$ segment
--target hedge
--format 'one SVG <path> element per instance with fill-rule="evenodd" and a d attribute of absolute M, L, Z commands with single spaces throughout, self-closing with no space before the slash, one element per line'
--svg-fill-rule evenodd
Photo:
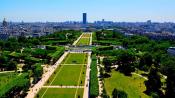
<path fill-rule="evenodd" d="M 97 71 L 98 73 L 97 66 L 97 59 L 95 55 L 93 55 L 92 58 L 91 66 L 90 69 L 91 67 L 90 78 L 90 98 L 96 98 L 99 94 L 99 87 L 98 82 Z"/>

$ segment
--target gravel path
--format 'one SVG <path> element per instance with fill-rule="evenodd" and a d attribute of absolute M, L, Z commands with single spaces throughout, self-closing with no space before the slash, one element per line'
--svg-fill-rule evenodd
<path fill-rule="evenodd" d="M 84 86 L 42 86 L 42 88 L 84 88 Z"/>

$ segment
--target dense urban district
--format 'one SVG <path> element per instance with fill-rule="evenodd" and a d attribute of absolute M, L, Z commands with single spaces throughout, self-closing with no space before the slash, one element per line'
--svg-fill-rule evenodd
<path fill-rule="evenodd" d="M 151 39 L 146 36 L 134 35 L 129 36 L 115 30 L 102 30 L 91 32 L 85 32 L 73 30 L 68 30 L 58 31 L 48 35 L 39 37 L 22 37 L 14 38 L 12 37 L 6 40 L 0 40 L 0 98 L 98 98 L 168 98 L 175 98 L 175 58 L 172 54 L 168 52 L 175 44 L 175 42 L 171 40 L 155 40 Z"/>

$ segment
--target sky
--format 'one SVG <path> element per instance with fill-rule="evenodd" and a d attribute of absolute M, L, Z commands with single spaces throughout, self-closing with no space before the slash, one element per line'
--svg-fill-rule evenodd
<path fill-rule="evenodd" d="M 157 22 L 175 22 L 175 0 L 0 0 L 0 21 L 2 21 L 5 17 L 7 21 L 21 22 L 19 21 L 30 22 L 45 22 L 47 21 L 52 22 L 73 21 L 82 21 L 82 13 L 87 13 L 89 23 L 90 22 L 91 22 L 104 19 L 107 21 L 126 22 L 143 22 L 149 20 L 151 20 Z"/>

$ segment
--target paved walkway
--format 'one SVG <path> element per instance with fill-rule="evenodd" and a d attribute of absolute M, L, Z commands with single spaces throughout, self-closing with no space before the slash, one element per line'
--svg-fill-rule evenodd
<path fill-rule="evenodd" d="M 41 88 L 84 88 L 83 98 L 89 98 L 89 87 L 90 77 L 90 73 L 91 57 L 91 52 L 80 52 L 83 53 L 88 53 L 88 63 L 86 64 L 61 64 L 61 63 L 65 57 L 66 57 L 68 53 L 81 53 L 79 52 L 65 52 L 61 57 L 54 65 L 49 67 L 48 70 L 48 72 L 44 73 L 41 80 L 31 88 L 30 87 L 30 91 L 29 91 L 27 96 L 25 97 L 28 98 L 34 98 L 37 93 L 38 93 Z M 43 86 L 45 83 L 53 73 L 59 65 L 87 65 L 85 80 L 85 82 L 84 86 Z M 78 41 L 79 41 L 83 34 L 72 44 L 75 45 L 76 45 Z M 90 43 L 89 45 L 93 44 L 92 43 L 92 34 L 91 32 Z M 76 98 L 76 93 L 75 96 Z"/>
<path fill-rule="evenodd" d="M 63 65 L 74 65 L 72 66 L 79 65 L 88 65 L 86 64 L 60 64 Z"/>
<path fill-rule="evenodd" d="M 45 83 L 46 81 L 47 83 L 47 81 L 52 74 L 55 70 L 60 64 L 66 56 L 67 56 L 68 52 L 65 52 L 56 63 L 48 68 L 48 72 L 47 72 L 42 75 L 42 79 L 36 84 L 31 88 L 30 89 L 27 96 L 25 97 L 28 98 L 34 98 L 35 96 L 39 91 Z"/>
<path fill-rule="evenodd" d="M 92 45 L 92 34 L 91 32 L 90 43 L 89 45 Z"/>
<path fill-rule="evenodd" d="M 87 52 L 88 54 L 88 60 L 86 72 L 86 77 L 85 81 L 84 90 L 83 98 L 89 98 L 89 93 L 90 89 L 89 91 L 90 87 L 89 89 L 90 81 L 90 71 L 91 59 L 92 61 L 91 56 L 91 52 Z M 92 33 L 89 34 L 91 34 L 90 41 L 89 45 L 92 45 Z"/>
<path fill-rule="evenodd" d="M 86 72 L 86 77 L 85 81 L 84 90 L 83 98 L 89 98 L 89 91 L 90 77 L 90 72 L 91 58 L 91 52 L 89 52 L 88 55 L 88 60 Z"/>
<path fill-rule="evenodd" d="M 84 88 L 84 86 L 42 86 L 42 88 Z"/>
<path fill-rule="evenodd" d="M 84 52 L 80 51 L 82 52 L 78 51 L 71 51 L 68 53 L 90 53 L 88 52 Z"/>
<path fill-rule="evenodd" d="M 91 58 L 91 52 L 87 52 L 88 54 L 88 60 L 86 72 L 86 77 L 85 81 L 84 90 L 83 98 L 89 98 L 89 92 L 90 78 L 90 72 Z M 90 45 L 92 44 L 92 33 L 89 34 L 91 34 L 89 46 Z"/>
<path fill-rule="evenodd" d="M 89 37 L 80 37 L 83 38 L 91 38 Z"/>
<path fill-rule="evenodd" d="M 98 98 L 103 98 L 101 96 L 103 92 L 103 84 L 101 80 L 100 82 L 100 78 L 98 78 L 99 90 L 99 94 Z M 96 64 L 99 66 L 97 66 L 98 74 L 97 76 L 100 76 L 100 66 L 98 65 L 102 65 L 100 64 Z M 97 63 L 98 63 L 98 59 L 97 58 Z"/>
<path fill-rule="evenodd" d="M 132 74 L 134 74 L 145 79 L 146 80 L 148 80 L 148 78 L 141 75 L 133 72 Z"/>
<path fill-rule="evenodd" d="M 78 39 L 72 44 L 75 45 L 76 45 L 81 38 L 83 34 L 83 32 Z"/>
<path fill-rule="evenodd" d="M 1 71 L 0 73 L 12 73 L 16 71 L 14 71 Z"/>

